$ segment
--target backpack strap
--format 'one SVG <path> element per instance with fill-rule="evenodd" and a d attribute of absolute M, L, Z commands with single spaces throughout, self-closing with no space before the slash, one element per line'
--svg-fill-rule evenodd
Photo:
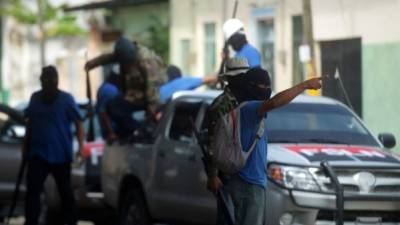
<path fill-rule="evenodd" d="M 232 121 L 233 128 L 232 133 L 232 138 L 234 142 L 234 144 L 236 144 L 236 140 L 235 136 L 237 131 L 237 121 L 236 110 L 231 110 L 230 114 Z"/>
<path fill-rule="evenodd" d="M 259 127 L 257 131 L 255 139 L 250 147 L 247 152 L 243 152 L 247 155 L 245 156 L 248 157 L 250 155 L 257 145 L 259 141 L 262 137 L 264 133 L 265 129 L 265 117 L 263 117 L 260 122 Z"/>

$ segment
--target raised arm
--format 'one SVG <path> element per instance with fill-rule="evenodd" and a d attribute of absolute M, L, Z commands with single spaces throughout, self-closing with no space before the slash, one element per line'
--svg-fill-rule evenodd
<path fill-rule="evenodd" d="M 116 61 L 115 56 L 113 53 L 107 53 L 109 54 L 104 54 L 99 56 L 92 59 L 87 62 L 86 62 L 85 66 L 85 70 L 88 71 L 89 71 L 101 65 L 109 64 L 114 62 Z"/>
<path fill-rule="evenodd" d="M 283 106 L 287 104 L 291 101 L 297 96 L 307 89 L 312 89 L 316 90 L 321 88 L 321 83 L 322 77 L 317 77 L 319 78 L 313 78 L 305 81 L 294 86 L 293 87 L 278 93 L 270 99 L 266 101 L 265 100 L 259 109 L 259 114 L 262 115 L 273 109 Z"/>

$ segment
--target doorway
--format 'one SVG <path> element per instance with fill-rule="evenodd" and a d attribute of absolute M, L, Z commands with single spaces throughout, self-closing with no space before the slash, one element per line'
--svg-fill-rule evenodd
<path fill-rule="evenodd" d="M 338 70 L 346 92 L 355 112 L 361 117 L 362 115 L 362 78 L 361 55 L 361 38 L 355 38 L 349 39 L 325 41 L 320 42 L 321 52 L 322 75 L 327 75 L 331 78 L 323 83 L 322 95 L 334 98 L 346 104 L 346 97 L 337 79 L 335 79 L 335 72 Z"/>

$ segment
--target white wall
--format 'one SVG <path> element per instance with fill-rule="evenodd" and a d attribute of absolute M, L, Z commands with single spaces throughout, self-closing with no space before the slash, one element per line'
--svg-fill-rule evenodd
<path fill-rule="evenodd" d="M 314 25 L 314 34 L 316 40 L 330 40 L 347 38 L 352 37 L 362 37 L 363 44 L 374 43 L 391 42 L 400 41 L 400 29 L 397 23 L 400 19 L 400 0 L 382 0 L 380 1 L 372 0 L 312 0 Z"/>

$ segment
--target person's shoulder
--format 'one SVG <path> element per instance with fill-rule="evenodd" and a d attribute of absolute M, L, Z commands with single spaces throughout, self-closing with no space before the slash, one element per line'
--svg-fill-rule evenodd
<path fill-rule="evenodd" d="M 223 93 L 218 96 L 212 103 L 210 107 L 210 112 L 217 114 L 225 114 L 236 107 L 237 103 L 235 98 L 231 92 L 226 88 Z"/>
<path fill-rule="evenodd" d="M 257 52 L 257 48 L 251 44 L 249 43 L 248 42 L 245 46 L 247 49 L 252 50 L 256 50 Z"/>
<path fill-rule="evenodd" d="M 31 94 L 30 98 L 30 102 L 33 102 L 40 98 L 40 96 L 41 90 L 40 90 L 38 91 L 37 91 Z"/>
<path fill-rule="evenodd" d="M 224 91 L 213 100 L 210 106 L 211 111 L 212 110 L 216 108 L 223 103 L 227 96 L 225 95 L 227 95 L 225 91 Z"/>
<path fill-rule="evenodd" d="M 115 85 L 108 82 L 107 82 L 103 84 L 99 90 L 103 92 L 118 91 L 118 89 Z"/>
<path fill-rule="evenodd" d="M 245 107 L 251 107 L 260 106 L 263 102 L 264 101 L 255 100 L 251 100 L 253 101 L 249 101 L 245 103 Z"/>
<path fill-rule="evenodd" d="M 34 98 L 38 97 L 40 95 L 41 91 L 40 89 L 39 91 L 35 91 L 33 94 L 32 92 L 31 99 Z"/>
<path fill-rule="evenodd" d="M 261 106 L 262 105 L 262 101 L 249 101 L 242 103 L 239 107 L 245 111 L 246 112 L 258 112 L 258 110 Z"/>
<path fill-rule="evenodd" d="M 155 53 L 156 52 L 144 45 L 138 44 L 137 44 L 137 48 L 138 48 L 137 52 L 137 56 L 139 60 L 156 60 L 157 62 L 160 61 L 160 62 L 162 61 L 160 56 Z"/>
<path fill-rule="evenodd" d="M 74 97 L 69 93 L 65 91 L 61 90 L 60 90 L 59 92 L 60 96 L 65 97 Z"/>
<path fill-rule="evenodd" d="M 61 98 L 67 100 L 67 101 L 71 101 L 75 102 L 75 100 L 72 94 L 69 93 L 65 91 L 60 90 L 60 93 L 59 94 Z"/>

